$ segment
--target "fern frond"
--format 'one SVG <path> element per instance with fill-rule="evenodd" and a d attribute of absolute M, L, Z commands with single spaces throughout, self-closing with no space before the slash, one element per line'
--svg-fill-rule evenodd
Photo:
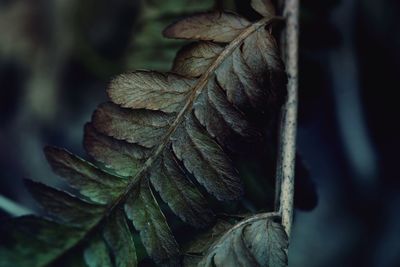
<path fill-rule="evenodd" d="M 191 16 L 169 26 L 164 32 L 165 37 L 199 41 L 186 47 L 178 53 L 171 73 L 162 73 L 147 71 L 138 71 L 120 75 L 111 82 L 107 91 L 111 102 L 101 104 L 94 113 L 91 122 L 86 125 L 84 143 L 87 152 L 94 160 L 95 164 L 84 160 L 62 149 L 46 148 L 45 152 L 52 169 L 81 194 L 77 196 L 37 183 L 27 182 L 33 194 L 48 213 L 51 220 L 28 217 L 16 219 L 13 223 L 19 227 L 31 229 L 34 233 L 10 236 L 10 240 L 0 245 L 0 266 L 41 266 L 50 265 L 70 251 L 80 249 L 88 266 L 137 266 L 137 260 L 128 222 L 140 233 L 141 240 L 149 256 L 158 264 L 164 266 L 181 266 L 181 252 L 155 195 L 156 191 L 175 214 L 185 222 L 197 228 L 209 227 L 215 220 L 214 213 L 207 203 L 207 198 L 192 180 L 193 177 L 210 194 L 222 202 L 239 199 L 243 193 L 243 186 L 228 152 L 235 149 L 231 140 L 254 138 L 257 134 L 255 128 L 247 119 L 248 112 L 261 114 L 269 109 L 278 109 L 285 94 L 286 78 L 276 43 L 267 28 L 271 19 L 270 15 L 254 23 L 233 13 L 223 12 L 210 12 Z M 24 238 L 36 237 L 37 247 L 23 246 Z M 56 232 L 60 239 L 54 240 L 46 235 Z"/>

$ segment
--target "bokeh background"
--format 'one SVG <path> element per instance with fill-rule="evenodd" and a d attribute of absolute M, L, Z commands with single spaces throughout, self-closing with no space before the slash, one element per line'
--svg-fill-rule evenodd
<path fill-rule="evenodd" d="M 311 211 L 296 211 L 289 261 L 291 267 L 360 266 L 383 267 L 400 267 L 400 177 L 399 172 L 400 130 L 398 118 L 400 65 L 400 2 L 396 0 L 301 0 L 301 10 L 299 144 L 298 151 L 317 189 L 318 205 Z M 41 148 L 48 144 L 64 147 L 80 155 L 85 155 L 82 146 L 82 127 L 98 104 L 106 100 L 105 89 L 110 78 L 121 72 L 137 69 L 169 70 L 175 52 L 183 43 L 163 39 L 160 32 L 167 24 L 182 15 L 223 6 L 254 19 L 247 0 L 113 0 L 0 0 L 0 208 L 0 219 L 10 216 L 6 208 L 18 215 L 38 209 L 23 186 L 23 178 L 31 178 L 53 185 L 59 183 L 45 161 Z"/>

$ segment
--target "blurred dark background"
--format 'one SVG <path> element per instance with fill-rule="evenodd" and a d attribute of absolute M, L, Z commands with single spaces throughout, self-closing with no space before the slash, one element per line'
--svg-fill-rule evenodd
<path fill-rule="evenodd" d="M 398 120 L 400 61 L 400 0 L 302 0 L 301 19 L 300 62 L 299 153 L 316 186 L 319 199 L 317 208 L 309 212 L 296 211 L 290 254 L 290 266 L 296 267 L 353 266 L 400 267 L 400 182 L 397 163 L 400 149 Z M 161 38 L 161 29 L 180 15 L 222 6 L 251 17 L 248 1 L 176 0 L 52 0 L 0 0 L 0 208 L 0 217 L 10 216 L 4 209 L 10 209 L 16 214 L 23 214 L 37 208 L 24 187 L 22 179 L 28 177 L 57 186 L 57 180 L 50 170 L 42 153 L 42 147 L 48 144 L 64 147 L 80 155 L 84 154 L 81 144 L 83 126 L 97 105 L 106 100 L 105 89 L 110 78 L 119 73 L 139 68 L 145 69 L 168 70 L 176 51 L 182 43 Z M 16 202 L 21 208 L 11 206 Z"/>

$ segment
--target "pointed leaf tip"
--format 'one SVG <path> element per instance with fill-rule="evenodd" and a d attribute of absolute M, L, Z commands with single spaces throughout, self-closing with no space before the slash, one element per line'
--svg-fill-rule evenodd
<path fill-rule="evenodd" d="M 78 189 L 81 194 L 87 197 L 94 202 L 101 204 L 106 204 L 111 202 L 120 194 L 127 184 L 127 180 L 104 171 L 100 169 L 91 163 L 71 153 L 66 150 L 53 147 L 45 147 L 45 154 L 50 165 L 54 172 L 66 181 L 72 187 Z"/>
<path fill-rule="evenodd" d="M 251 3 L 252 8 L 260 14 L 265 17 L 271 17 L 275 16 L 276 12 L 274 5 L 273 5 L 271 0 L 252 0 Z"/>
<path fill-rule="evenodd" d="M 149 256 L 158 264 L 162 266 L 178 266 L 180 252 L 179 247 L 166 220 L 166 219 L 157 202 L 149 185 L 148 179 L 143 179 L 138 187 L 129 195 L 125 204 L 125 213 L 132 222 L 134 227 L 140 234 L 141 240 Z"/>
<path fill-rule="evenodd" d="M 68 192 L 60 190 L 32 180 L 26 179 L 24 181 L 26 186 L 36 201 L 42 206 L 46 213 L 56 220 L 58 222 L 79 228 L 85 228 L 90 227 L 91 224 L 96 223 L 99 218 L 106 207 L 92 203 L 73 195 Z"/>
<path fill-rule="evenodd" d="M 114 257 L 115 263 L 115 267 L 137 267 L 137 261 L 136 250 L 133 239 L 132 234 L 127 223 L 123 210 L 118 208 L 113 215 L 108 218 L 103 230 L 103 236 Z"/>

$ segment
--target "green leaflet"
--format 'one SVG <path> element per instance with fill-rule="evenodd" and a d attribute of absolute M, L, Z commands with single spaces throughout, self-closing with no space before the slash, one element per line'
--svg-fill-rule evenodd
<path fill-rule="evenodd" d="M 31 193 L 38 202 L 40 203 L 47 213 L 61 223 L 85 229 L 98 222 L 105 210 L 106 206 L 87 202 L 66 192 L 64 192 L 30 180 L 26 180 L 26 184 Z"/>
<path fill-rule="evenodd" d="M 179 261 L 179 250 L 175 240 L 169 227 L 165 221 L 165 218 L 158 205 L 149 186 L 147 179 L 143 179 L 137 189 L 129 195 L 125 207 L 125 211 L 129 219 L 132 220 L 134 226 L 140 233 L 141 239 L 148 253 L 155 261 L 157 263 L 163 266 L 177 266 Z"/>
<path fill-rule="evenodd" d="M 91 164 L 65 150 L 56 148 L 46 147 L 45 152 L 46 156 L 54 172 L 63 178 L 73 187 L 79 190 L 81 194 L 87 197 L 94 202 L 102 204 L 106 204 L 109 203 L 116 198 L 127 184 L 126 180 L 107 173 L 103 171 Z"/>
<path fill-rule="evenodd" d="M 205 227 L 212 223 L 214 218 L 213 212 L 208 206 L 208 202 L 191 181 L 187 179 L 181 166 L 177 159 L 171 151 L 164 151 L 164 155 L 159 161 L 155 162 L 153 170 L 151 171 L 150 178 L 152 184 L 159 193 L 161 197 L 182 220 L 194 226 Z"/>
<path fill-rule="evenodd" d="M 1 238 L 0 247 L 0 266 L 4 267 L 45 266 L 61 255 L 84 236 L 84 230 L 59 224 L 49 220 L 33 216 L 24 216 L 11 220 L 0 222 L 0 234 Z"/>
<path fill-rule="evenodd" d="M 149 155 L 150 151 L 147 149 L 138 145 L 129 143 L 111 138 L 96 131 L 92 124 L 88 123 L 85 127 L 84 145 L 85 149 L 90 156 L 103 164 L 108 168 L 111 169 L 119 175 L 125 177 L 134 176 L 145 158 Z"/>
<path fill-rule="evenodd" d="M 87 248 L 85 249 L 84 254 L 84 258 L 86 263 L 88 267 L 110 267 L 112 266 L 112 262 L 107 249 L 105 242 L 100 237 L 96 237 L 91 240 Z"/>
<path fill-rule="evenodd" d="M 218 145 L 200 126 L 192 114 L 190 114 L 182 125 L 177 129 L 176 136 L 172 143 L 173 150 L 176 155 L 183 163 L 187 170 L 191 172 L 200 183 L 213 195 L 220 200 L 234 200 L 241 196 L 243 191 L 241 183 L 236 170 L 234 169 L 233 164 Z"/>
<path fill-rule="evenodd" d="M 137 260 L 135 247 L 132 236 L 127 224 L 124 213 L 122 209 L 116 209 L 113 215 L 109 217 L 104 227 L 103 233 L 104 239 L 106 243 L 110 248 L 115 260 L 115 267 L 128 267 L 137 266 Z"/>
<path fill-rule="evenodd" d="M 234 13 L 210 12 L 195 15 L 175 23 L 164 31 L 165 37 L 187 39 L 200 42 L 189 45 L 178 53 L 172 71 L 168 73 L 138 71 L 120 75 L 111 82 L 107 91 L 111 102 L 101 104 L 93 114 L 91 122 L 85 126 L 84 146 L 87 152 L 98 165 L 93 164 L 62 149 L 46 147 L 45 152 L 52 169 L 81 194 L 76 196 L 35 182 L 27 182 L 29 188 L 50 217 L 58 223 L 33 217 L 19 218 L 5 223 L 5 229 L 12 226 L 16 232 L 6 233 L 7 242 L 0 245 L 0 259 L 5 266 L 24 266 L 41 267 L 58 261 L 60 257 L 75 249 L 81 251 L 87 266 L 134 266 L 138 264 L 129 223 L 137 230 L 148 255 L 160 266 L 181 266 L 182 255 L 165 216 L 154 194 L 158 193 L 161 198 L 181 220 L 197 228 L 209 227 L 215 221 L 215 217 L 202 190 L 191 179 L 195 179 L 210 194 L 220 201 L 238 200 L 243 194 L 243 187 L 237 171 L 227 152 L 235 150 L 231 140 L 247 140 L 259 135 L 247 118 L 248 112 L 260 114 L 269 109 L 278 108 L 285 93 L 286 78 L 275 41 L 266 28 L 268 18 L 252 23 Z M 283 263 L 286 256 L 277 250 L 268 251 L 268 257 L 264 257 L 265 246 L 270 246 L 272 241 L 280 248 L 285 246 L 279 226 L 267 220 L 265 224 L 253 223 L 241 228 L 240 233 L 221 241 L 230 254 L 222 253 L 214 246 L 209 250 L 214 256 L 203 260 L 205 264 L 229 262 L 234 255 L 237 263 L 266 264 L 280 264 L 279 258 Z M 260 236 L 253 234 L 268 231 L 270 238 L 267 243 L 253 244 L 254 251 L 248 248 L 248 237 L 258 241 Z M 150 17 L 158 14 L 148 13 Z"/>

